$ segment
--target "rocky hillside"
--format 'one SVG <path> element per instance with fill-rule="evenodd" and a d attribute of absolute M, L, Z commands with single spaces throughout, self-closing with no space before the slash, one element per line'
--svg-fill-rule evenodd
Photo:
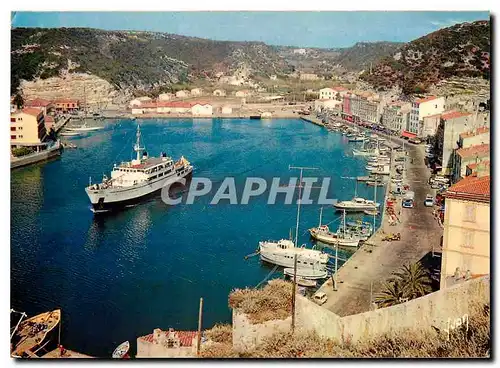
<path fill-rule="evenodd" d="M 363 70 L 369 70 L 370 66 L 375 64 L 385 57 L 391 56 L 404 44 L 395 42 L 373 42 L 369 43 L 365 42 L 358 42 L 353 46 L 348 48 L 342 49 L 336 60 L 340 65 L 348 70 L 360 71 Z"/>
<path fill-rule="evenodd" d="M 147 90 L 172 83 L 185 82 L 192 78 L 209 77 L 217 72 L 233 72 L 242 66 L 254 73 L 271 74 L 278 74 L 290 72 L 288 64 L 279 57 L 272 47 L 259 42 L 225 42 L 161 33 L 121 31 L 107 31 L 83 28 L 63 28 L 53 29 L 17 28 L 11 30 L 11 93 L 16 92 L 21 80 L 45 79 L 59 75 L 63 72 L 71 72 L 92 74 L 109 82 L 118 89 L 130 89 Z"/>
<path fill-rule="evenodd" d="M 435 83 L 453 77 L 481 77 L 489 80 L 490 74 L 490 37 L 491 33 L 489 21 L 477 21 L 472 23 L 463 23 L 439 30 L 404 45 L 390 57 L 385 58 L 373 68 L 372 72 L 367 71 L 362 75 L 363 79 L 378 88 L 383 89 L 397 85 L 401 87 L 405 94 L 425 92 Z"/>

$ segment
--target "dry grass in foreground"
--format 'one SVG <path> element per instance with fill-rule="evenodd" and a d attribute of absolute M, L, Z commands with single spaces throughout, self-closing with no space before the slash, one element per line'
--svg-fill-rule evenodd
<path fill-rule="evenodd" d="M 464 326 L 450 332 L 448 341 L 445 334 L 439 334 L 429 326 L 429 331 L 410 331 L 384 336 L 360 343 L 342 344 L 329 339 L 319 337 L 316 333 L 311 332 L 305 333 L 277 333 L 265 339 L 263 343 L 252 351 L 238 352 L 233 351 L 231 341 L 225 333 L 223 339 L 202 349 L 202 357 L 207 358 L 344 358 L 485 358 L 490 356 L 490 316 L 489 305 L 478 305 L 469 317 L 469 326 L 467 331 Z"/>
<path fill-rule="evenodd" d="M 229 306 L 247 315 L 251 323 L 257 324 L 276 319 L 285 319 L 291 315 L 292 283 L 279 279 L 269 281 L 268 285 L 261 289 L 236 289 L 231 292 L 229 296 Z"/>

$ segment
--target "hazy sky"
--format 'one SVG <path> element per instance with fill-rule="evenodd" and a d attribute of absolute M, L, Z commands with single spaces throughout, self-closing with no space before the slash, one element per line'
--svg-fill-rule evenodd
<path fill-rule="evenodd" d="M 329 12 L 320 12 L 16 12 L 12 14 L 12 27 L 87 27 L 111 30 L 139 30 L 163 32 L 221 40 L 248 41 L 261 41 L 275 45 L 289 45 L 313 47 L 346 47 L 360 41 L 398 41 L 407 42 L 441 28 L 465 21 L 484 20 L 489 18 L 489 12 Z"/>

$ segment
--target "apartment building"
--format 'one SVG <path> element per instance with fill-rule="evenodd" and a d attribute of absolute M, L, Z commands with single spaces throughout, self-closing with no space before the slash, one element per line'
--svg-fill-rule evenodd
<path fill-rule="evenodd" d="M 425 98 L 415 100 L 412 104 L 408 128 L 407 127 L 407 132 L 415 136 L 420 137 L 424 137 L 423 133 L 424 123 L 423 119 L 428 116 L 435 115 L 443 112 L 444 110 L 445 101 L 444 97 L 429 96 Z"/>
<path fill-rule="evenodd" d="M 44 142 L 47 134 L 45 126 L 45 122 L 43 110 L 39 108 L 25 108 L 15 112 L 10 115 L 10 132 L 11 148 L 17 147 L 34 145 L 38 145 Z"/>

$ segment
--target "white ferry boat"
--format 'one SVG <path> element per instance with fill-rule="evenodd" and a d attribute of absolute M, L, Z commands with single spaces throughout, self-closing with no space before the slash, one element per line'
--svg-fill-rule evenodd
<path fill-rule="evenodd" d="M 274 241 L 263 241 L 259 242 L 259 251 L 261 260 L 284 267 L 293 268 L 295 255 L 297 255 L 297 268 L 301 268 L 314 269 L 320 271 L 325 270 L 329 258 L 327 254 L 316 250 L 305 248 L 305 246 L 300 247 L 296 247 L 293 241 L 285 239 L 282 239 L 276 242 Z"/>
<path fill-rule="evenodd" d="M 335 203 L 334 206 L 337 210 L 344 210 L 353 212 L 358 211 L 362 212 L 366 210 L 377 210 L 381 203 L 376 203 L 373 201 L 358 197 L 354 197 L 352 200 L 342 201 Z"/>
<path fill-rule="evenodd" d="M 133 150 L 137 153 L 137 158 L 129 162 L 124 162 L 119 165 L 115 164 L 111 174 L 111 179 L 104 175 L 102 183 L 96 184 L 89 183 L 85 190 L 91 202 L 93 212 L 107 212 L 116 209 L 133 205 L 139 202 L 146 197 L 151 195 L 159 191 L 166 185 L 171 184 L 177 181 L 181 178 L 186 177 L 192 174 L 193 168 L 189 162 L 183 157 L 175 162 L 163 152 L 160 157 L 153 157 L 149 158 L 144 147 L 140 147 L 140 128 L 138 124 L 136 136 L 137 140 Z M 144 152 L 141 158 L 141 151 L 145 151 Z"/>

